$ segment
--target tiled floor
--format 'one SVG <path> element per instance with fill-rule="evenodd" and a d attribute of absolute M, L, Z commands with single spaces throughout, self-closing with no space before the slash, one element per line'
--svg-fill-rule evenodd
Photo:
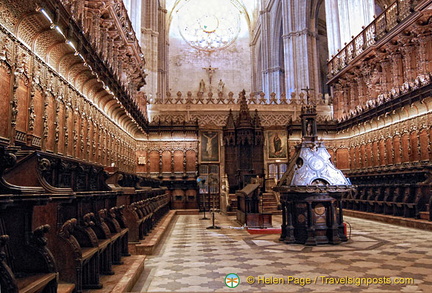
<path fill-rule="evenodd" d="M 201 215 L 183 215 L 177 217 L 158 251 L 146 260 L 145 272 L 134 288 L 133 292 L 313 292 L 432 292 L 432 232 L 417 230 L 355 218 L 345 217 L 345 221 L 352 225 L 352 238 L 347 242 L 337 246 L 330 245 L 311 247 L 284 244 L 278 241 L 279 235 L 251 235 L 236 224 L 233 217 L 217 215 L 216 222 L 223 229 L 213 230 L 205 228 L 211 225 L 210 221 L 200 220 Z M 225 285 L 225 276 L 230 273 L 238 274 L 241 283 L 235 288 L 230 288 Z M 371 281 L 381 284 L 341 284 L 345 281 L 362 282 Z M 409 282 L 412 277 L 415 283 L 402 285 L 394 283 L 404 281 Z M 312 284 L 298 285 L 309 277 Z M 280 218 L 274 217 L 275 227 Z M 268 278 L 273 278 L 273 284 L 263 283 L 272 281 Z M 371 278 L 363 280 L 353 278 Z M 392 284 L 382 284 L 385 281 Z"/>

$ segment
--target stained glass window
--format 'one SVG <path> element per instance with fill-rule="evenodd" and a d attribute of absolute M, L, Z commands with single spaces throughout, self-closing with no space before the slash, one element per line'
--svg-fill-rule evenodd
<path fill-rule="evenodd" d="M 191 46 L 199 50 L 212 51 L 228 47 L 235 41 L 240 31 L 240 10 L 229 0 L 192 0 L 183 2 L 177 11 L 177 15 L 179 19 L 179 31 L 184 40 Z"/>

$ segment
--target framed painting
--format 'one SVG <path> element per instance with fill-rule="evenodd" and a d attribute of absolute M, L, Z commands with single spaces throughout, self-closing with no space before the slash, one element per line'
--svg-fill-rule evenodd
<path fill-rule="evenodd" d="M 219 162 L 219 133 L 215 131 L 204 131 L 202 132 L 201 133 L 201 145 L 200 149 L 201 157 L 201 162 Z"/>
<path fill-rule="evenodd" d="M 267 135 L 268 143 L 267 142 L 268 148 L 268 155 L 269 159 L 286 159 L 287 157 L 287 135 L 285 131 L 279 130 L 271 130 L 273 131 L 268 131 Z"/>

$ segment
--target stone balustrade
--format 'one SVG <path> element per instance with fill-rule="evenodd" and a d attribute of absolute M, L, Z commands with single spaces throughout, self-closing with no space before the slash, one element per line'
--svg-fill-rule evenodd
<path fill-rule="evenodd" d="M 215 94 L 211 92 L 207 92 L 205 93 L 188 91 L 185 97 L 182 92 L 178 91 L 174 97 L 171 92 L 168 91 L 165 98 L 156 97 L 155 99 L 149 99 L 146 103 L 155 105 L 162 104 L 178 104 L 211 105 L 209 104 L 222 105 L 239 104 L 240 99 L 234 96 L 233 91 L 226 94 L 222 92 Z M 288 99 L 285 93 L 283 93 L 278 96 L 273 91 L 268 97 L 264 92 L 258 93 L 251 92 L 247 98 L 247 104 L 264 105 L 303 105 L 307 103 L 318 105 L 331 105 L 333 99 L 327 94 L 307 95 L 302 92 L 300 94 L 292 93 Z"/>

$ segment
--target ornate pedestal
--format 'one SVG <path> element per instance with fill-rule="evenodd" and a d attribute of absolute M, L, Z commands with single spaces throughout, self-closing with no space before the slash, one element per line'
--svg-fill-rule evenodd
<path fill-rule="evenodd" d="M 341 197 L 344 191 L 339 188 L 334 189 L 335 192 L 327 192 L 320 188 L 312 187 L 293 188 L 286 186 L 275 189 L 281 193 L 282 217 L 282 231 L 280 239 L 286 243 L 298 243 L 307 245 L 328 244 L 338 244 L 348 239 L 344 234 L 343 217 L 341 206 Z"/>

